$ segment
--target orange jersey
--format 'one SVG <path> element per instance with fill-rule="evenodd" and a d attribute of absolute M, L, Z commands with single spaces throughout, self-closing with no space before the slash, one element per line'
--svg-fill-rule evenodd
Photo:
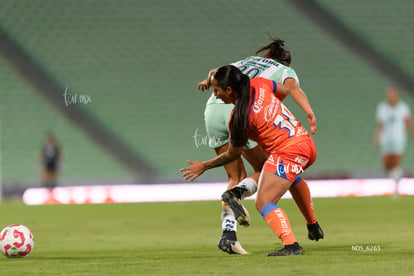
<path fill-rule="evenodd" d="M 263 78 L 252 78 L 250 94 L 251 101 L 248 118 L 249 122 L 248 129 L 248 137 L 260 144 L 267 153 L 279 152 L 310 137 L 308 132 L 286 107 L 275 95 L 277 87 L 276 82 Z"/>

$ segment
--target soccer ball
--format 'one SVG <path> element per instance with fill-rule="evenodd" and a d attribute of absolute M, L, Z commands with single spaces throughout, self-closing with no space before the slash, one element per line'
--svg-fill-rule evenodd
<path fill-rule="evenodd" d="M 30 230 L 26 227 L 18 224 L 13 224 L 15 225 L 10 225 L 3 229 L 0 234 L 0 249 L 1 253 L 7 257 L 25 257 L 29 255 L 34 247 L 34 238 Z"/>

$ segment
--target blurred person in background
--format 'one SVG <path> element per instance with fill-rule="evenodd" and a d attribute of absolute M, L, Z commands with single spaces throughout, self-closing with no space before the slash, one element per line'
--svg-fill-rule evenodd
<path fill-rule="evenodd" d="M 386 93 L 386 97 L 387 101 L 382 102 L 378 104 L 376 116 L 377 120 L 375 135 L 375 144 L 380 150 L 382 157 L 383 167 L 388 177 L 394 180 L 396 184 L 395 192 L 394 196 L 398 196 L 398 184 L 403 175 L 403 172 L 401 166 L 401 160 L 405 151 L 407 131 L 407 128 L 414 140 L 414 128 L 411 115 L 410 110 L 407 104 L 399 99 L 399 93 L 395 87 L 389 87 Z"/>
<path fill-rule="evenodd" d="M 222 196 L 223 201 L 221 218 L 222 224 L 222 235 L 218 243 L 219 249 L 231 254 L 247 254 L 237 239 L 237 221 L 241 225 L 248 226 L 250 222 L 249 215 L 240 200 L 254 194 L 257 190 L 257 184 L 261 169 L 268 156 L 254 141 L 250 141 L 243 149 L 242 154 L 254 169 L 255 173 L 247 177 L 243 161 L 239 158 L 225 165 L 224 167 L 228 176 L 228 190 Z M 316 134 L 316 118 L 305 93 L 299 86 L 299 79 L 294 69 L 290 67 L 291 59 L 291 52 L 285 48 L 284 41 L 277 37 L 270 37 L 271 42 L 257 50 L 256 55 L 231 63 L 251 78 L 263 77 L 286 85 L 290 90 L 286 93 L 277 92 L 276 96 L 282 101 L 289 94 L 304 111 L 307 116 L 312 134 Z M 229 123 L 230 117 L 234 104 L 226 104 L 220 99 L 213 92 L 206 105 L 204 117 L 207 133 L 209 137 L 209 147 L 214 148 L 217 155 L 226 152 L 229 146 Z M 324 237 L 324 233 L 317 222 L 308 186 L 305 180 L 299 176 L 294 182 L 290 189 L 291 194 L 306 220 L 309 239 L 318 241 Z M 218 68 L 210 70 L 207 78 L 198 84 L 198 88 L 203 91 L 209 89 L 211 85 L 211 78 Z M 261 52 L 265 52 L 263 57 L 257 56 Z"/>
<path fill-rule="evenodd" d="M 41 168 L 41 182 L 42 186 L 51 190 L 57 186 L 58 182 L 58 174 L 60 171 L 62 163 L 62 152 L 56 141 L 55 137 L 52 132 L 47 135 L 46 141 L 42 148 L 39 156 Z"/>

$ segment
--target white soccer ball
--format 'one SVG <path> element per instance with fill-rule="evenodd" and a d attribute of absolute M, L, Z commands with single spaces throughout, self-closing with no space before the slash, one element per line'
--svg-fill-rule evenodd
<path fill-rule="evenodd" d="M 3 255 L 7 257 L 25 257 L 29 255 L 32 251 L 34 247 L 34 239 L 33 235 L 29 229 L 23 225 L 15 224 L 14 225 L 10 225 L 3 229 L 0 234 L 0 250 Z"/>

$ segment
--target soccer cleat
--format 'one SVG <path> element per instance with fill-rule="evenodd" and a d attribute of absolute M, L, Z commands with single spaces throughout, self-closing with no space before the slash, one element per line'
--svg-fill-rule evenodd
<path fill-rule="evenodd" d="M 227 191 L 222 194 L 222 199 L 225 204 L 230 207 L 233 212 L 236 219 L 240 225 L 247 227 L 250 225 L 250 216 L 247 210 L 243 205 L 240 200 L 231 189 Z"/>
<path fill-rule="evenodd" d="M 304 251 L 302 247 L 296 242 L 295 243 L 288 245 L 285 246 L 281 249 L 274 252 L 268 253 L 267 257 L 268 256 L 289 256 L 302 254 Z"/>
<path fill-rule="evenodd" d="M 219 241 L 218 246 L 219 249 L 230 254 L 239 254 L 244 255 L 249 254 L 241 245 L 239 241 L 235 240 L 229 240 L 226 236 L 222 236 Z"/>
<path fill-rule="evenodd" d="M 317 241 L 324 238 L 324 233 L 320 226 L 319 226 L 318 222 L 311 224 L 307 224 L 308 232 L 308 237 L 310 240 L 314 240 Z"/>

